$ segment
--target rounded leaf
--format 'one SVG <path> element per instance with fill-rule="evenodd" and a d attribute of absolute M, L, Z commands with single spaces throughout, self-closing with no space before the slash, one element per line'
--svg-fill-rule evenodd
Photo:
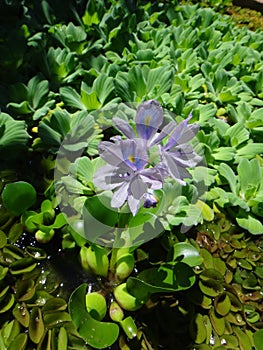
<path fill-rule="evenodd" d="M 37 265 L 37 264 L 31 257 L 29 258 L 23 258 L 16 261 L 10 264 L 9 269 L 11 273 L 11 274 L 16 275 L 24 273 L 33 271 Z"/>
<path fill-rule="evenodd" d="M 119 285 L 114 289 L 114 296 L 119 305 L 125 310 L 129 311 L 133 311 L 137 310 L 143 306 L 144 303 L 145 302 L 138 299 L 129 293 L 126 286 L 126 283 L 123 283 Z"/>
<path fill-rule="evenodd" d="M 85 299 L 86 295 L 87 284 L 82 284 L 73 292 L 70 298 L 69 303 L 69 312 L 72 320 L 78 332 L 87 344 L 91 346 L 96 349 L 101 349 L 106 348 L 110 346 L 117 340 L 119 333 L 119 328 L 117 324 L 108 322 L 101 322 L 96 320 L 87 312 Z"/>
<path fill-rule="evenodd" d="M 21 303 L 23 304 L 16 304 L 14 308 L 13 309 L 13 315 L 19 323 L 23 326 L 27 328 L 29 325 L 30 316 L 25 303 Z"/>
<path fill-rule="evenodd" d="M 215 298 L 215 304 L 214 302 L 216 312 L 220 315 L 223 316 L 227 315 L 229 312 L 231 308 L 231 302 L 229 296 L 225 293 L 224 293 L 219 296 Z"/>
<path fill-rule="evenodd" d="M 67 312 L 63 311 L 53 311 L 55 312 L 51 312 L 44 314 L 44 321 L 45 325 L 51 328 L 52 327 L 58 326 L 67 322 L 71 321 L 70 315 Z"/>
<path fill-rule="evenodd" d="M 127 317 L 121 321 L 120 320 L 120 324 L 126 334 L 129 339 L 132 339 L 136 337 L 137 333 L 137 328 L 135 323 L 132 317 L 130 316 Z"/>
<path fill-rule="evenodd" d="M 35 203 L 36 199 L 36 192 L 33 186 L 27 182 L 21 181 L 6 184 L 4 189 L 2 193 L 2 197 L 3 203 L 5 207 L 12 215 L 17 216 L 23 213 Z"/>
<path fill-rule="evenodd" d="M 197 313 L 195 317 L 192 321 L 192 323 L 190 328 L 191 332 L 191 335 L 195 343 L 200 344 L 204 343 L 207 337 L 207 330 L 206 326 L 204 322 L 204 316 L 203 316 L 199 313 Z"/>
<path fill-rule="evenodd" d="M 63 327 L 62 326 L 59 330 L 58 337 L 58 350 L 67 350 L 68 348 L 68 337 L 66 329 Z"/>
<path fill-rule="evenodd" d="M 106 300 L 104 296 L 98 292 L 91 292 L 93 293 L 86 294 L 86 304 L 87 310 L 93 318 L 99 321 L 100 321 L 105 317 L 107 309 Z"/>
<path fill-rule="evenodd" d="M 133 270 L 135 262 L 135 260 L 133 254 L 129 254 L 131 253 L 124 255 L 119 258 L 116 263 L 116 267 L 115 274 L 118 280 L 123 280 L 129 276 Z"/>
<path fill-rule="evenodd" d="M 173 255 L 172 260 L 174 261 L 178 260 L 187 264 L 192 267 L 202 264 L 203 260 L 198 251 L 194 246 L 189 243 L 183 242 L 178 242 L 180 243 L 176 243 L 173 247 Z"/>
<path fill-rule="evenodd" d="M 202 292 L 206 295 L 211 296 L 209 297 L 214 297 L 222 293 L 224 288 L 223 289 L 223 285 L 219 282 L 213 279 L 209 279 L 204 281 L 199 281 L 199 286 Z"/>

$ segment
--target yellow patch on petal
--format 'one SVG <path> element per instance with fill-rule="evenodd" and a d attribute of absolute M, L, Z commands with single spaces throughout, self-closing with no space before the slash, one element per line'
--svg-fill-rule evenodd
<path fill-rule="evenodd" d="M 132 154 L 128 156 L 128 160 L 132 163 L 136 162 L 135 161 L 135 159 L 133 155 Z"/>
<path fill-rule="evenodd" d="M 145 126 L 149 127 L 152 117 L 151 115 L 147 115 L 145 119 Z"/>

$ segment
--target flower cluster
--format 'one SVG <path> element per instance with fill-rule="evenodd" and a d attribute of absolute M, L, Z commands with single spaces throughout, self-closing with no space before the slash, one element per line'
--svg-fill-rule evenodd
<path fill-rule="evenodd" d="M 129 123 L 117 117 L 113 118 L 114 126 L 127 138 L 123 139 L 120 135 L 110 138 L 114 142 L 104 141 L 99 144 L 99 154 L 108 164 L 99 169 L 95 174 L 94 179 L 94 184 L 104 190 L 114 190 L 113 196 L 111 202 L 112 208 L 119 208 L 127 201 L 129 207 L 133 215 L 136 215 L 141 205 L 148 207 L 156 206 L 157 200 L 154 195 L 154 190 L 162 189 L 165 178 L 169 176 L 182 185 L 186 185 L 185 178 L 191 177 L 187 169 L 193 167 L 201 161 L 201 157 L 195 152 L 192 146 L 187 143 L 194 137 L 199 129 L 198 124 L 188 124 L 191 115 L 181 123 L 177 124 L 173 121 L 163 127 L 164 116 L 162 108 L 158 102 L 154 100 L 150 100 L 140 104 L 137 111 L 136 118 L 136 133 Z M 158 153 L 157 158 L 159 162 L 150 162 L 150 157 L 152 149 L 157 149 Z M 162 141 L 169 135 L 167 143 L 162 146 Z"/>

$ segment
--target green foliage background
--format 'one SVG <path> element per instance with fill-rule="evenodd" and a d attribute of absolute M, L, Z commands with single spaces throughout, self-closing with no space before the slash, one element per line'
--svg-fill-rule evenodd
<path fill-rule="evenodd" d="M 80 248 L 87 243 L 80 242 L 74 233 L 68 231 L 63 218 L 57 211 L 58 201 L 54 196 L 53 173 L 56 154 L 65 135 L 73 129 L 74 150 L 84 146 L 75 128 L 80 121 L 85 124 L 85 156 L 82 160 L 83 169 L 97 154 L 97 148 L 105 126 L 111 126 L 111 114 L 96 119 L 96 111 L 119 102 L 141 102 L 148 99 L 156 99 L 180 121 L 193 111 L 193 121 L 201 124 L 197 138 L 207 166 L 194 169 L 191 186 L 204 181 L 207 191 L 194 203 L 189 202 L 190 190 L 179 204 L 175 196 L 168 198 L 166 214 L 162 217 L 166 235 L 133 253 L 140 269 L 155 263 L 167 261 L 166 254 L 171 254 L 175 243 L 186 240 L 196 247 L 203 259 L 200 269 L 195 271 L 196 284 L 187 297 L 183 294 L 154 296 L 148 308 L 138 312 L 137 321 L 139 332 L 136 340 L 129 341 L 125 332 L 117 339 L 119 348 L 145 349 L 158 348 L 158 344 L 170 349 L 186 347 L 190 349 L 260 349 L 257 345 L 262 336 L 262 259 L 263 142 L 263 32 L 259 30 L 252 32 L 246 27 L 238 28 L 229 17 L 199 5 L 181 4 L 174 0 L 161 2 L 133 1 L 84 1 L 78 0 L 56 1 L 2 0 L 0 18 L 0 187 L 3 194 L 6 184 L 26 180 L 36 189 L 37 198 L 30 211 L 18 208 L 19 215 L 12 215 L 1 203 L 0 237 L 1 259 L 0 280 L 1 284 L 0 309 L 3 316 L 0 343 L 3 349 L 14 349 L 19 343 L 21 349 L 47 349 L 50 344 L 59 349 L 85 349 L 82 337 L 76 332 L 67 309 L 67 294 L 51 283 L 43 290 L 39 261 L 46 261 L 46 256 L 40 247 L 37 255 L 28 248 L 35 237 L 43 244 L 53 238 L 59 248 L 73 255 L 76 261 Z M 76 189 L 71 183 L 72 192 L 85 197 L 93 194 L 90 180 L 78 173 Z M 187 220 L 198 227 L 185 236 L 178 233 L 178 226 Z M 173 319 L 168 332 L 164 327 L 157 328 L 152 319 L 159 319 L 161 314 L 165 320 Z M 220 10 L 225 3 L 216 1 L 213 6 Z M 20 316 L 21 306 L 26 310 L 26 319 Z M 41 303 L 40 298 L 49 301 L 44 307 Z M 38 327 L 33 322 L 37 317 L 40 321 Z M 78 282 L 84 278 L 81 271 Z M 29 337 L 24 333 L 29 328 Z"/>

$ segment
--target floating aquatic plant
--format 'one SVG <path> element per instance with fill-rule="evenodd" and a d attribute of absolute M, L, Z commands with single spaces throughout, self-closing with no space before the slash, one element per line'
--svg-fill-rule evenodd
<path fill-rule="evenodd" d="M 191 115 L 183 122 L 176 126 L 173 121 L 161 129 L 163 122 L 163 110 L 157 101 L 152 100 L 142 103 L 138 108 L 136 119 L 136 124 L 137 136 L 129 124 L 119 118 L 113 119 L 114 125 L 128 138 L 124 140 L 118 137 L 114 137 L 112 142 L 104 141 L 100 143 L 99 148 L 100 157 L 106 161 L 108 165 L 99 169 L 94 176 L 94 184 L 99 187 L 105 190 L 115 190 L 111 201 L 111 206 L 117 208 L 121 207 L 127 201 L 132 214 L 135 216 L 142 204 L 147 207 L 156 205 L 157 201 L 154 197 L 153 191 L 162 188 L 165 178 L 170 176 L 182 185 L 186 185 L 184 178 L 191 177 L 186 167 L 194 167 L 202 158 L 196 154 L 193 147 L 186 143 L 193 138 L 199 129 L 197 124 L 193 125 L 188 125 Z M 150 164 L 151 154 L 151 149 L 158 144 L 158 152 L 155 156 L 160 161 Z M 161 141 L 168 136 L 171 136 L 163 147 Z"/>

